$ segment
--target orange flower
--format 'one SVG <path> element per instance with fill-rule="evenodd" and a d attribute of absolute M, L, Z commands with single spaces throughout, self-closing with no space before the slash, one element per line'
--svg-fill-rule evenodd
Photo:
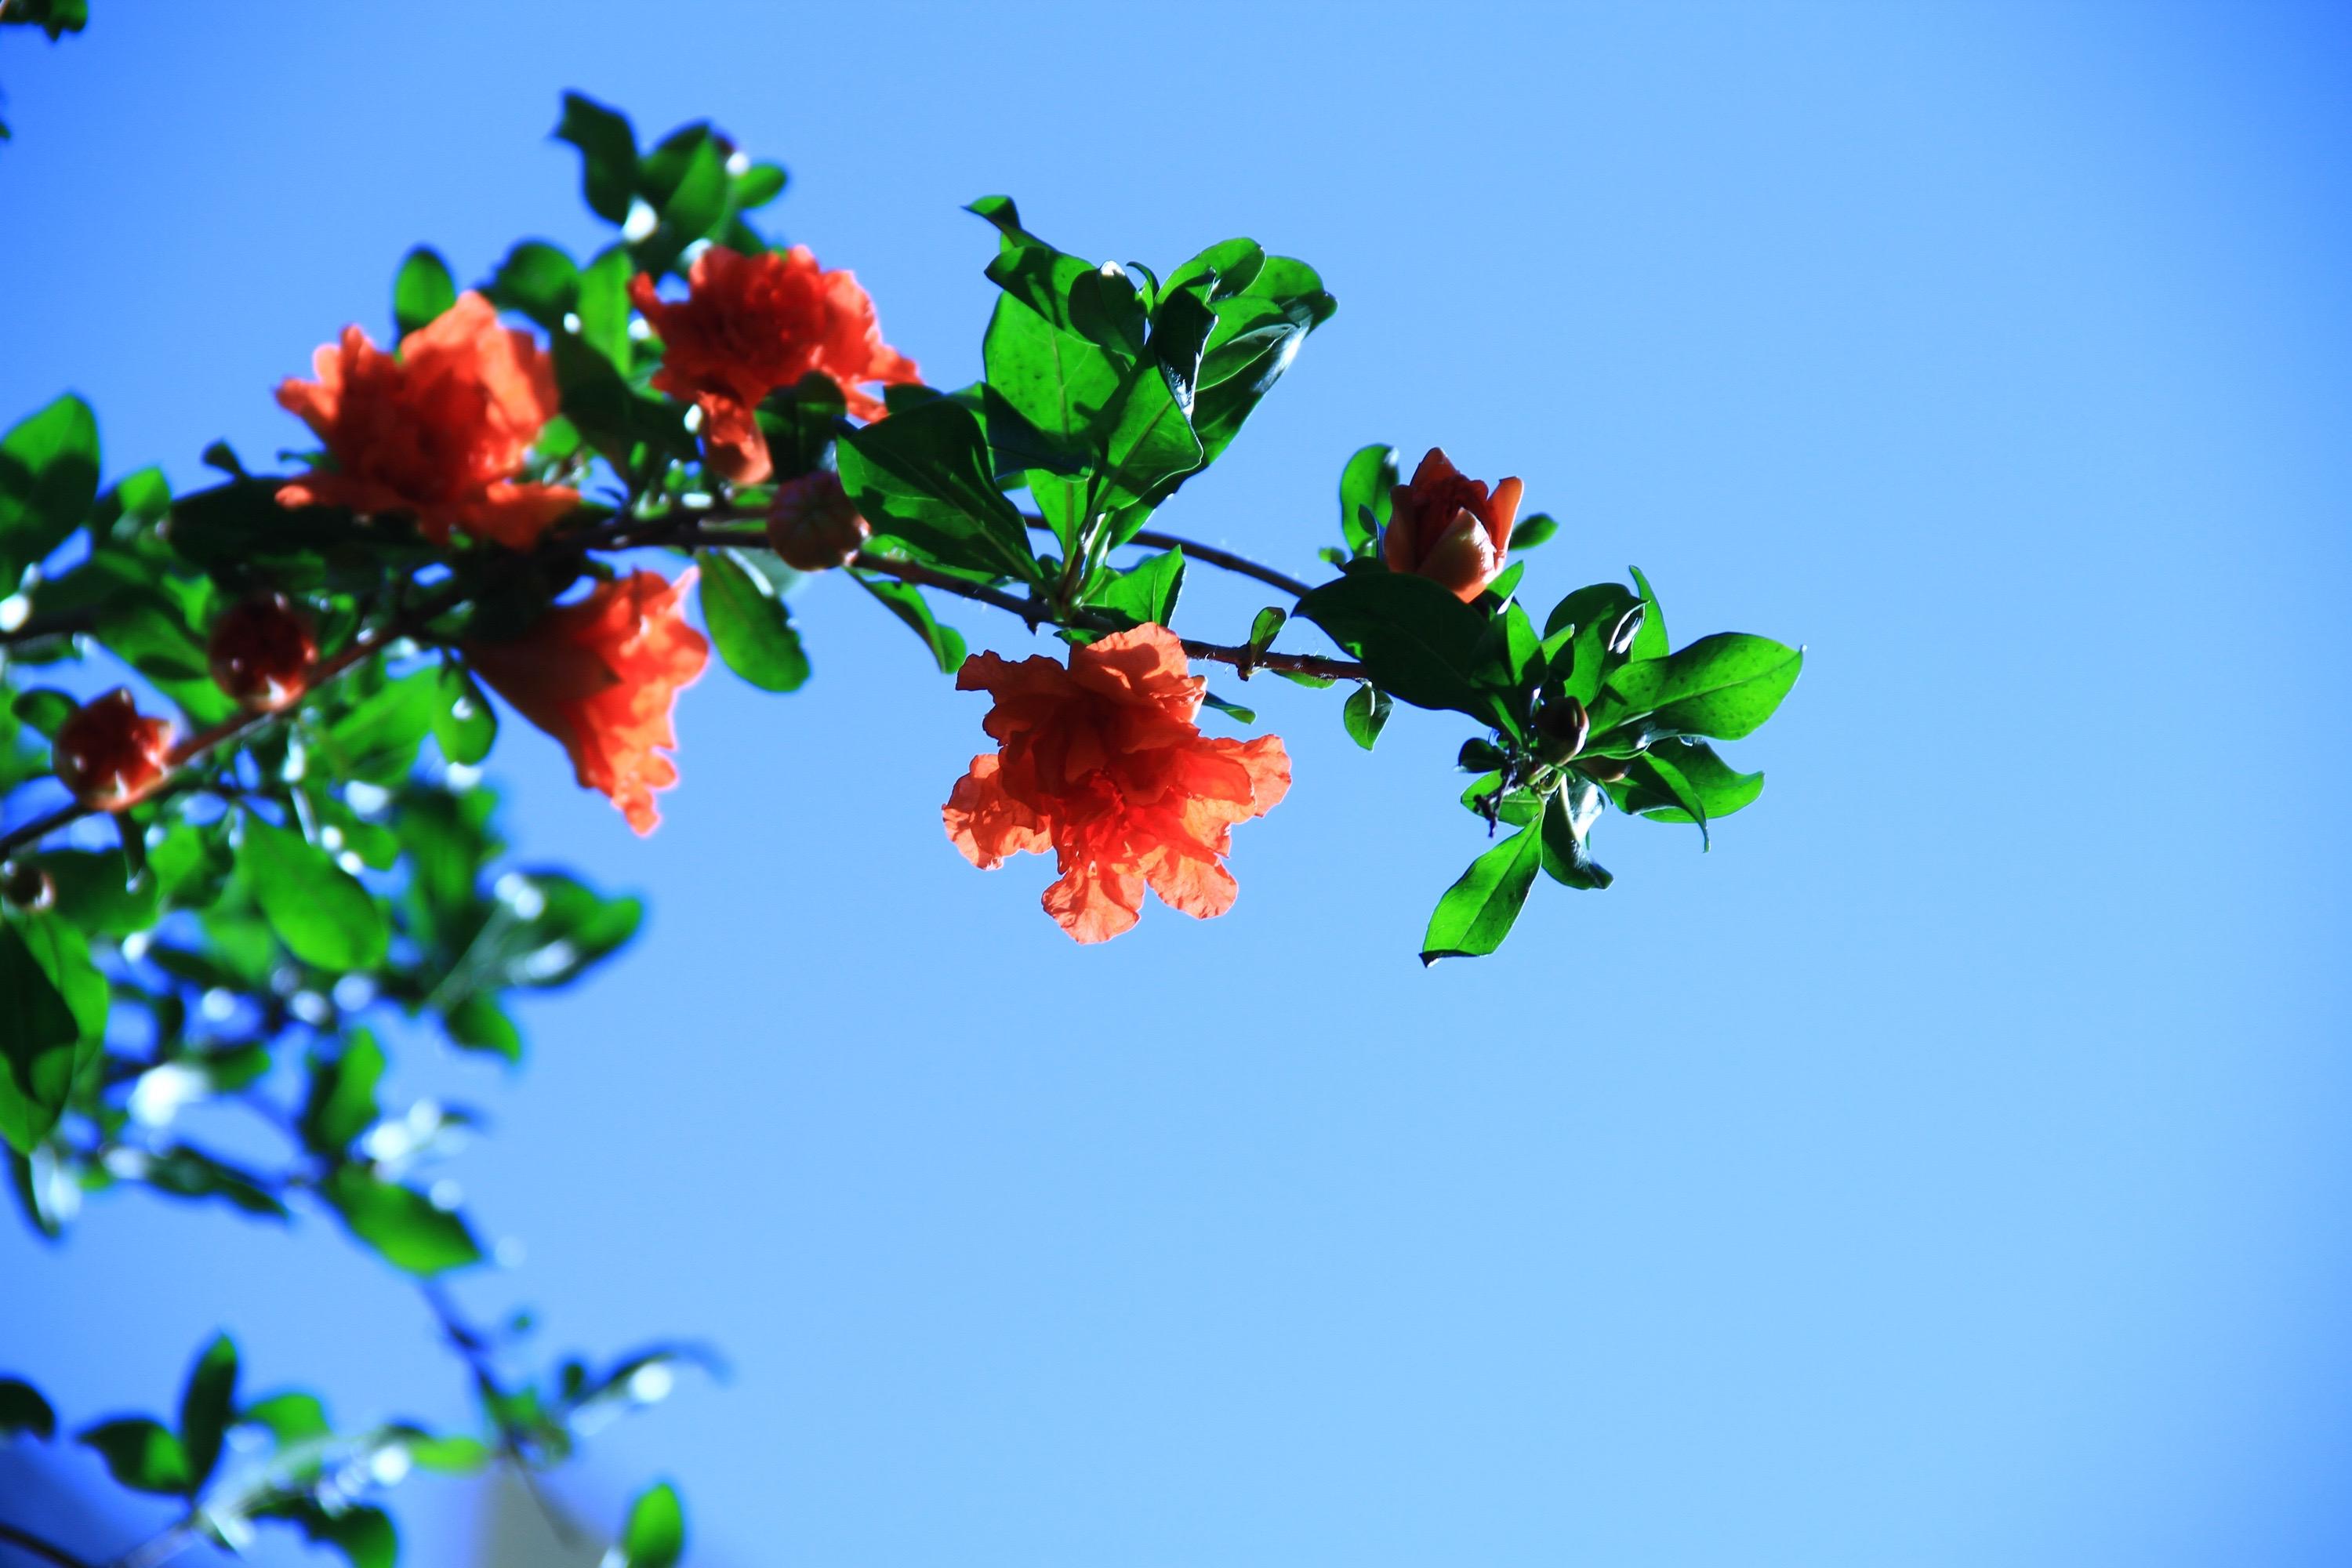
<path fill-rule="evenodd" d="M 141 714 L 128 689 L 118 688 L 78 710 L 61 727 L 52 747 L 55 773 L 83 805 L 108 812 L 121 811 L 147 796 L 164 780 L 169 769 L 173 728 L 167 720 Z"/>
<path fill-rule="evenodd" d="M 734 483 L 759 484 L 773 471 L 769 451 L 754 415 L 758 405 L 770 393 L 814 371 L 838 385 L 850 413 L 868 421 L 883 417 L 884 405 L 863 383 L 908 384 L 919 379 L 915 363 L 883 343 L 872 300 L 848 270 L 824 271 L 806 247 L 751 257 L 713 245 L 690 266 L 688 298 L 679 302 L 660 300 L 652 279 L 640 274 L 630 280 L 631 300 L 662 340 L 666 354 L 652 384 L 700 408 L 710 467 Z"/>
<path fill-rule="evenodd" d="M 1234 823 L 1265 814 L 1283 797 L 1290 783 L 1290 763 L 1278 737 L 1243 741 L 1203 738 L 1195 723 L 1206 681 L 1190 676 L 1181 640 L 1161 626 L 1147 625 L 1072 649 L 1067 668 L 1041 656 L 1013 664 L 990 652 L 969 658 L 958 676 L 958 689 L 992 691 L 996 702 L 982 727 L 1001 743 L 997 755 L 976 757 L 943 808 L 947 832 L 965 858 L 982 868 L 994 868 L 1013 853 L 1054 851 L 1061 875 L 1042 899 L 1046 911 L 1080 943 L 1106 941 L 1137 923 L 1146 885 L 1171 907 L 1204 919 L 1229 910 L 1238 887 L 1223 864 Z"/>
<path fill-rule="evenodd" d="M 1500 480 L 1489 497 L 1487 484 L 1461 476 L 1440 448 L 1432 448 L 1418 466 L 1409 485 L 1393 488 L 1391 516 L 1381 542 L 1382 558 L 1391 571 L 1428 577 L 1470 604 L 1502 570 L 1523 487 L 1517 477 Z"/>
<path fill-rule="evenodd" d="M 310 667 L 317 659 L 318 648 L 311 625 L 282 595 L 270 594 L 249 598 L 231 607 L 216 620 L 208 641 L 209 672 L 221 689 L 248 710 L 279 712 L 298 700 L 307 688 Z"/>
<path fill-rule="evenodd" d="M 659 821 L 652 792 L 675 786 L 678 772 L 667 752 L 677 746 L 671 719 L 676 692 L 699 676 L 709 654 L 707 639 L 684 621 L 678 605 L 696 575 L 690 569 L 673 584 L 648 571 L 599 584 L 584 600 L 550 609 L 520 639 L 504 643 L 466 643 L 465 651 L 477 672 L 530 721 L 556 738 L 571 754 L 579 784 L 607 795 L 639 835 L 650 833 Z"/>
<path fill-rule="evenodd" d="M 339 343 L 315 352 L 316 383 L 289 378 L 278 389 L 278 402 L 305 421 L 322 441 L 336 465 L 281 486 L 278 500 L 286 506 L 340 505 L 362 513 L 411 512 L 434 543 L 446 544 L 453 526 L 512 548 L 525 548 L 580 501 L 575 489 L 510 482 L 542 426 L 559 411 L 552 362 L 524 331 L 501 329 L 488 301 L 469 290 L 451 309 L 403 342 L 398 358 L 383 353 L 357 325 L 346 328 Z"/>

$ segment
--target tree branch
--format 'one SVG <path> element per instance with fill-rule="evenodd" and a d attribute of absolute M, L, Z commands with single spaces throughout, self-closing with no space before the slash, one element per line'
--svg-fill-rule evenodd
<path fill-rule="evenodd" d="M 552 1501 L 539 1484 L 536 1470 L 523 1447 L 521 1437 L 501 1409 L 507 1395 L 489 1360 L 488 1345 L 481 1333 L 466 1321 L 449 1294 L 436 1279 L 419 1279 L 418 1289 L 433 1312 L 445 1340 L 464 1360 L 473 1378 L 479 1397 L 499 1433 L 500 1447 L 525 1489 L 560 1542 L 567 1547 L 580 1545 L 583 1539 L 574 1524 Z"/>
<path fill-rule="evenodd" d="M 0 1521 L 0 1542 L 15 1546 L 27 1554 L 59 1568 L 98 1568 L 97 1564 L 71 1553 L 46 1540 L 16 1526 Z"/>

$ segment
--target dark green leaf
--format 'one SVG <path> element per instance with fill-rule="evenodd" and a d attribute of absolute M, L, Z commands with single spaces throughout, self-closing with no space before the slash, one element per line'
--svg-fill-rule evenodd
<path fill-rule="evenodd" d="M 321 1153 L 336 1157 L 379 1119 L 377 1091 L 387 1066 L 383 1051 L 371 1031 L 362 1027 L 353 1031 L 338 1056 L 325 1057 L 314 1053 L 310 1065 L 309 1090 L 299 1126 L 305 1144 Z"/>
<path fill-rule="evenodd" d="M 1480 856 L 1442 897 L 1432 916 L 1420 954 L 1425 966 L 1445 957 L 1483 955 L 1493 952 L 1507 935 L 1525 901 L 1541 860 L 1541 834 L 1533 826 L 1523 827 Z"/>
<path fill-rule="evenodd" d="M 124 856 L 119 851 L 58 850 L 26 858 L 26 863 L 46 871 L 55 889 L 57 912 L 68 922 L 88 932 L 121 937 L 151 928 L 161 915 L 162 880 L 152 869 L 133 874 Z"/>
<path fill-rule="evenodd" d="M 1462 711 L 1486 722 L 1515 726 L 1496 687 L 1485 677 L 1481 647 L 1487 622 L 1447 591 L 1428 579 L 1374 569 L 1355 570 L 1312 591 L 1298 602 L 1296 614 L 1313 621 L 1362 659 L 1375 683 L 1396 697 L 1420 707 Z"/>
<path fill-rule="evenodd" d="M 126 1418 L 101 1423 L 79 1434 L 76 1440 L 99 1451 L 116 1482 L 138 1491 L 172 1496 L 186 1496 L 192 1485 L 188 1458 L 179 1439 L 161 1424 L 148 1418 Z"/>
<path fill-rule="evenodd" d="M 750 571 L 732 550 L 719 549 L 704 553 L 698 597 L 704 619 L 724 661 L 751 685 L 768 691 L 787 692 L 798 689 L 810 677 L 810 666 L 783 601 L 764 580 Z"/>
<path fill-rule="evenodd" d="M 1627 612 L 1642 603 L 1634 594 L 1620 584 L 1605 583 L 1577 589 L 1557 604 L 1546 620 L 1544 634 L 1549 681 L 1560 694 L 1591 707 L 1597 699 L 1608 670 L 1622 663 L 1624 656 L 1609 652 L 1610 637 Z"/>
<path fill-rule="evenodd" d="M 18 694 L 12 703 L 12 715 L 46 739 L 53 741 L 78 710 L 76 700 L 64 692 L 49 689 L 33 689 Z"/>
<path fill-rule="evenodd" d="M 11 1437 L 29 1434 L 45 1441 L 54 1438 L 57 1425 L 54 1411 L 39 1392 L 27 1383 L 13 1378 L 0 1378 L 0 1437 Z"/>
<path fill-rule="evenodd" d="M 1391 700 L 1386 693 L 1374 685 L 1364 683 L 1346 700 L 1341 711 L 1348 734 L 1367 752 L 1373 748 L 1391 711 Z"/>
<path fill-rule="evenodd" d="M 1135 625 L 1152 624 L 1166 626 L 1170 623 L 1181 591 L 1185 566 L 1181 548 L 1171 548 L 1160 554 L 1150 557 L 1092 593 L 1092 604 L 1124 616 Z"/>
<path fill-rule="evenodd" d="M 583 191 L 589 208 L 611 223 L 625 222 L 635 189 L 637 157 L 633 130 L 625 117 L 577 93 L 563 95 L 563 112 L 553 136 L 577 147 L 583 157 Z"/>
<path fill-rule="evenodd" d="M 563 331 L 565 315 L 574 312 L 579 301 L 581 276 L 579 268 L 565 250 L 543 241 L 525 241 L 516 245 L 500 264 L 487 289 L 487 295 L 499 309 L 519 311 L 551 334 Z"/>
<path fill-rule="evenodd" d="M 1601 813 L 1603 798 L 1601 790 L 1589 780 L 1575 777 L 1549 798 L 1544 810 L 1542 865 L 1547 873 L 1563 885 L 1584 889 L 1606 889 L 1613 879 L 1609 872 L 1591 859 L 1588 850 L 1589 829 Z"/>
<path fill-rule="evenodd" d="M 101 1048 L 108 1008 L 108 984 L 89 960 L 86 941 L 77 929 L 52 913 L 0 921 L 0 1134 L 17 1153 L 31 1154 L 55 1127 L 88 1060 Z"/>
<path fill-rule="evenodd" d="M 1021 514 L 996 488 L 980 423 L 961 404 L 940 397 L 843 435 L 838 450 L 841 479 L 860 511 L 880 531 L 895 535 L 941 563 L 1035 582 L 1038 571 Z"/>
<path fill-rule="evenodd" d="M 852 577 L 925 640 L 941 673 L 952 674 L 961 668 L 967 656 L 967 645 L 962 636 L 954 628 L 937 622 L 921 594 L 914 586 L 894 580 L 853 571 Z"/>
<path fill-rule="evenodd" d="M 490 997 L 477 994 L 449 1008 L 443 1022 L 451 1041 L 462 1048 L 499 1055 L 509 1062 L 520 1062 L 524 1047 L 520 1030 L 509 1016 Z"/>
<path fill-rule="evenodd" d="M 988 387 L 1036 431 L 1047 437 L 1062 467 L 1089 467 L 1098 447 L 1097 426 L 1120 384 L 1120 369 L 1101 348 L 1076 334 L 1058 328 L 1010 295 L 998 299 L 982 346 Z"/>
<path fill-rule="evenodd" d="M 481 1261 L 482 1253 L 461 1215 L 437 1208 L 420 1192 L 383 1181 L 356 1166 L 335 1168 L 320 1190 L 353 1234 L 394 1266 L 411 1274 L 428 1277 Z"/>
<path fill-rule="evenodd" d="M 673 1487 L 665 1482 L 644 1492 L 634 1501 L 623 1531 L 620 1548 L 622 1568 L 672 1568 L 682 1558 L 685 1543 L 685 1524 L 680 1502 Z"/>
<path fill-rule="evenodd" d="M 1737 740 L 1753 731 L 1769 717 L 1799 676 L 1803 653 L 1772 640 L 1745 634 L 1727 633 L 1706 637 L 1667 658 L 1629 662 L 1610 674 L 1606 686 L 1635 714 L 1647 714 L 1643 728 L 1654 734 L 1689 734 Z"/>
<path fill-rule="evenodd" d="M 188 1494 L 194 1495 L 210 1478 L 217 1463 L 224 1436 L 234 1410 L 238 1362 L 236 1345 L 225 1333 L 215 1337 L 194 1366 L 183 1394 L 179 1434 L 189 1474 Z"/>
<path fill-rule="evenodd" d="M 374 899 L 360 882 L 335 864 L 333 858 L 292 831 L 276 826 L 248 812 L 244 816 L 236 867 L 275 932 L 298 959 L 325 970 L 346 973 L 372 971 L 385 956 L 389 933 L 385 917 Z"/>
<path fill-rule="evenodd" d="M 184 1144 L 163 1150 L 148 1156 L 136 1169 L 136 1179 L 158 1192 L 174 1197 L 194 1200 L 218 1198 L 247 1215 L 281 1220 L 290 1217 L 284 1205 L 256 1174 Z"/>
<path fill-rule="evenodd" d="M 407 253 L 396 275 L 394 291 L 394 315 L 400 335 L 404 338 L 425 326 L 455 305 L 458 294 L 447 265 L 436 250 L 420 245 Z"/>
<path fill-rule="evenodd" d="M 1762 773 L 1742 773 L 1730 767 L 1708 746 L 1699 742 L 1661 742 L 1643 760 L 1674 769 L 1683 789 L 1696 797 L 1708 820 L 1727 816 L 1751 803 L 1760 795 L 1765 776 Z M 1654 820 L 1675 823 L 1693 819 L 1688 810 L 1653 808 L 1641 813 Z"/>
<path fill-rule="evenodd" d="M 0 436 L 0 598 L 13 592 L 26 567 L 43 560 L 86 520 L 98 495 L 100 448 L 95 416 L 80 398 L 68 393 Z"/>

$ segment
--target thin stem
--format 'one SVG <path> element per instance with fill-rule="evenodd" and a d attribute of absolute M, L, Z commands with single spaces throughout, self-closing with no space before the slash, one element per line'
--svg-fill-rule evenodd
<path fill-rule="evenodd" d="M 154 1568 L 183 1552 L 200 1537 L 193 1519 L 184 1519 L 115 1560 L 114 1568 Z"/>
<path fill-rule="evenodd" d="M 58 1568 L 97 1568 L 96 1564 L 71 1553 L 51 1542 L 19 1527 L 0 1521 L 0 1542 L 5 1542 Z"/>
<path fill-rule="evenodd" d="M 1297 598 L 1311 591 L 1309 585 L 1277 570 L 1219 548 L 1156 531 L 1140 531 L 1130 538 L 1129 542 L 1159 549 L 1181 548 L 1188 559 L 1195 559 L 1255 579 Z"/>
<path fill-rule="evenodd" d="M 85 610 L 32 616 L 14 630 L 0 633 L 0 647 L 96 630 L 96 616 Z"/>
<path fill-rule="evenodd" d="M 559 1541 L 567 1547 L 580 1545 L 582 1538 L 570 1519 L 558 1509 L 539 1484 L 535 1469 L 522 1446 L 520 1435 L 500 1408 L 507 1395 L 489 1360 L 488 1344 L 481 1333 L 466 1321 L 446 1290 L 435 1279 L 419 1280 L 419 1289 L 435 1316 L 444 1338 L 467 1363 L 480 1398 L 498 1430 L 502 1452 Z"/>

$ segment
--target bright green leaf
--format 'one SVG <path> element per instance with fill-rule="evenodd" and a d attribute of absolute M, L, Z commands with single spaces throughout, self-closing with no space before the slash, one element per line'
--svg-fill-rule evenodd
<path fill-rule="evenodd" d="M 352 1233 L 394 1266 L 408 1273 L 428 1277 L 481 1261 L 482 1253 L 462 1216 L 436 1207 L 422 1193 L 381 1180 L 355 1166 L 335 1168 L 320 1190 Z"/>
<path fill-rule="evenodd" d="M 685 1524 L 682 1508 L 673 1486 L 664 1482 L 641 1494 L 633 1503 L 619 1544 L 623 1568 L 674 1568 L 685 1552 Z"/>
<path fill-rule="evenodd" d="M 1525 901 L 1541 860 L 1541 834 L 1532 826 L 1521 828 L 1477 858 L 1439 900 L 1428 926 L 1421 954 L 1424 966 L 1444 957 L 1482 955 L 1493 952 L 1507 935 Z"/>
<path fill-rule="evenodd" d="M 394 289 L 394 317 L 402 339 L 425 326 L 455 305 L 458 294 L 447 265 L 436 250 L 419 245 L 406 255 L 396 275 Z"/>
<path fill-rule="evenodd" d="M 752 574 L 733 550 L 720 549 L 704 553 L 698 594 L 702 614 L 723 660 L 751 685 L 774 693 L 797 690 L 810 677 L 810 666 L 783 600 L 763 578 Z"/>
<path fill-rule="evenodd" d="M 323 849 L 248 812 L 245 814 L 236 863 L 273 931 L 297 958 L 321 969 L 344 973 L 373 970 L 385 957 L 389 935 L 387 921 L 373 896 Z"/>

